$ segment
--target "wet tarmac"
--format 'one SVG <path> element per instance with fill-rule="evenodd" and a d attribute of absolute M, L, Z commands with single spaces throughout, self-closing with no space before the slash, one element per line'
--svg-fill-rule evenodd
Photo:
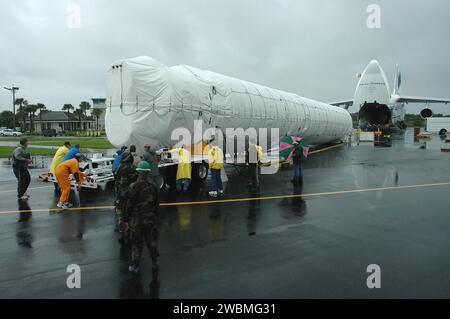
<path fill-rule="evenodd" d="M 378 148 L 365 144 L 347 146 L 311 155 L 305 164 L 304 186 L 291 184 L 292 170 L 286 169 L 275 175 L 262 175 L 260 194 L 248 193 L 245 170 L 227 166 L 227 180 L 224 201 L 212 202 L 206 197 L 209 182 L 193 186 L 189 195 L 180 198 L 172 194 L 163 195 L 163 203 L 177 203 L 161 207 L 159 275 L 152 276 L 150 259 L 146 251 L 141 276 L 137 277 L 128 274 L 129 250 L 118 243 L 118 234 L 114 232 L 114 211 L 108 207 L 112 204 L 111 192 L 82 191 L 79 204 L 84 210 L 59 213 L 55 210 L 57 200 L 53 192 L 53 186 L 37 181 L 38 170 L 32 170 L 31 199 L 27 202 L 17 203 L 12 174 L 4 166 L 0 172 L 0 297 L 5 298 L 345 298 L 383 298 L 450 297 L 450 213 L 450 154 L 441 152 L 439 137 L 435 136 L 425 147 L 414 143 L 410 130 L 405 135 L 397 138 L 392 148 Z M 70 263 L 81 266 L 81 289 L 68 289 L 66 283 L 69 274 L 65 270 Z M 381 289 L 368 289 L 366 267 L 377 263 L 381 268 Z M 17 210 L 30 210 L 34 213 L 18 213 Z"/>

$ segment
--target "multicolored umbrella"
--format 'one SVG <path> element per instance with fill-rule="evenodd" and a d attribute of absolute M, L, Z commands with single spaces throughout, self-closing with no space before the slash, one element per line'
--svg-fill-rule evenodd
<path fill-rule="evenodd" d="M 304 139 L 298 136 L 287 136 L 280 139 L 279 149 L 280 157 L 281 160 L 290 161 L 292 160 L 292 156 L 293 156 L 292 152 L 294 147 L 293 143 L 298 141 L 299 145 L 303 148 L 303 153 L 305 157 L 307 157 L 309 152 L 309 147 Z"/>

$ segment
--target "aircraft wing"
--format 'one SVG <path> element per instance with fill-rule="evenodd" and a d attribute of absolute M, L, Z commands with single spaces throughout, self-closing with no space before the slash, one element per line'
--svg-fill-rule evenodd
<path fill-rule="evenodd" d="M 400 95 L 396 95 L 392 97 L 392 98 L 394 102 L 407 103 L 443 103 L 445 104 L 450 103 L 450 99 L 435 98 L 429 97 L 420 97 L 410 96 Z"/>
<path fill-rule="evenodd" d="M 337 102 L 327 103 L 334 106 L 343 107 L 341 108 L 348 109 L 352 104 L 353 106 L 353 99 L 350 100 L 336 101 Z"/>

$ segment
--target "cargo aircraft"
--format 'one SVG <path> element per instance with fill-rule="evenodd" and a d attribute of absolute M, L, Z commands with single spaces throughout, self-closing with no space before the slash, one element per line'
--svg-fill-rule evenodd
<path fill-rule="evenodd" d="M 376 127 L 391 127 L 405 129 L 406 127 L 404 120 L 406 112 L 406 104 L 411 103 L 423 103 L 427 106 L 419 112 L 424 119 L 430 117 L 434 114 L 428 105 L 432 103 L 450 103 L 450 99 L 426 97 L 419 97 L 400 94 L 401 80 L 401 74 L 397 64 L 394 82 L 394 88 L 392 94 L 390 93 L 389 84 L 385 73 L 376 59 L 371 61 L 367 66 L 360 76 L 353 99 L 329 103 L 332 105 L 339 106 L 347 109 L 352 105 L 359 107 L 358 119 L 360 128 L 370 130 Z"/>

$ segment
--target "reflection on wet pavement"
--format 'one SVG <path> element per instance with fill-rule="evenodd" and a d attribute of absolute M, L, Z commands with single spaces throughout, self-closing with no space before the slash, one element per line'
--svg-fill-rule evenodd
<path fill-rule="evenodd" d="M 248 202 L 248 210 L 247 223 L 249 237 L 250 236 L 256 235 L 257 225 L 258 220 L 261 214 L 260 205 L 260 200 L 253 200 Z"/>
<path fill-rule="evenodd" d="M 32 248 L 32 243 L 33 239 L 32 230 L 31 220 L 32 216 L 31 209 L 27 201 L 23 201 L 19 200 L 18 203 L 18 210 L 23 212 L 19 213 L 19 217 L 17 229 L 17 242 L 19 246 L 26 248 Z"/>
<path fill-rule="evenodd" d="M 149 283 L 147 292 L 144 283 L 146 279 L 146 276 L 137 275 L 129 274 L 128 269 L 129 263 L 131 259 L 131 253 L 129 245 L 121 245 L 120 250 L 120 265 L 119 269 L 120 277 L 120 288 L 119 297 L 123 299 L 159 299 L 159 291 L 160 287 L 159 278 L 159 272 L 152 273 L 151 277 L 151 281 Z"/>
<path fill-rule="evenodd" d="M 291 204 L 293 212 L 297 213 L 299 217 L 300 216 L 304 216 L 306 213 L 306 201 L 301 196 L 299 197 L 293 197 L 291 200 Z M 294 181 L 293 184 L 293 195 L 294 195 L 298 196 L 303 194 L 303 180 L 299 181 Z"/>
<path fill-rule="evenodd" d="M 225 199 L 242 198 L 248 200 L 210 204 L 169 206 L 161 207 L 160 272 L 153 277 L 148 252 L 144 256 L 141 276 L 128 274 L 130 255 L 129 247 L 118 243 L 118 234 L 114 232 L 114 212 L 109 209 L 59 212 L 44 211 L 55 207 L 57 199 L 52 188 L 33 179 L 30 201 L 17 202 L 9 180 L 11 173 L 8 169 L 1 170 L 0 193 L 2 210 L 24 210 L 33 212 L 0 215 L 0 297 L 97 298 L 210 298 L 231 297 L 235 298 L 280 297 L 374 297 L 447 296 L 450 285 L 450 258 L 445 252 L 449 244 L 448 186 L 388 191 L 380 190 L 357 193 L 309 197 L 308 194 L 445 182 L 450 182 L 450 154 L 440 152 L 440 140 L 434 136 L 423 150 L 414 141 L 410 131 L 396 138 L 391 148 L 377 148 L 363 143 L 312 155 L 306 160 L 303 183 L 291 183 L 292 169 L 283 169 L 275 175 L 262 175 L 259 193 L 248 192 L 246 168 L 226 166 Z M 386 268 L 387 277 L 382 292 L 369 292 L 364 287 L 365 266 L 375 261 Z M 177 202 L 208 201 L 209 181 L 192 185 L 189 194 L 182 197 L 170 192 L 164 194 L 162 202 Z M 81 207 L 112 205 L 113 197 L 109 189 L 105 193 L 84 189 L 79 197 Z M 72 263 L 79 264 L 83 272 L 83 289 L 67 290 L 65 268 Z M 260 197 L 285 195 L 290 197 L 264 200 Z M 426 283 L 415 274 L 429 274 Z M 413 286 L 410 279 L 413 275 L 416 279 Z"/>

